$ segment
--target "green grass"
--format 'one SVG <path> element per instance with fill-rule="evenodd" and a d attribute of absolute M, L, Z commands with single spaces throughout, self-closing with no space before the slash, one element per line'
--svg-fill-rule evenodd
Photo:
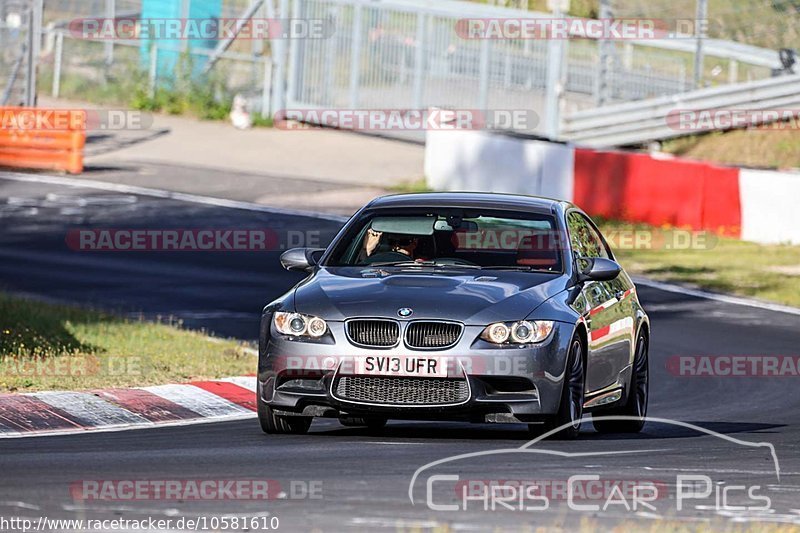
<path fill-rule="evenodd" d="M 387 190 L 393 193 L 415 193 L 432 192 L 432 189 L 428 186 L 425 178 L 420 178 L 413 181 L 405 181 L 390 187 Z"/>
<path fill-rule="evenodd" d="M 713 132 L 683 137 L 663 142 L 662 150 L 678 156 L 723 164 L 764 168 L 800 168 L 800 137 L 796 129 L 791 129 L 780 124 L 774 124 L 772 129 L 765 127 L 764 129 L 736 130 L 725 132 Z"/>
<path fill-rule="evenodd" d="M 160 79 L 156 89 L 151 95 L 148 74 L 133 57 L 119 57 L 112 67 L 108 68 L 98 61 L 87 61 L 82 69 L 72 68 L 68 61 L 61 76 L 60 97 L 103 105 L 117 105 L 144 111 L 190 116 L 204 120 L 226 120 L 231 110 L 233 95 L 226 87 L 225 83 L 227 74 L 223 68 L 206 75 L 193 75 L 193 63 L 189 54 L 182 54 L 176 63 L 172 79 Z M 43 68 L 40 79 L 41 87 L 52 88 L 53 73 L 52 69 Z M 85 49 L 79 48 L 71 52 L 81 57 L 81 52 L 89 54 Z"/>
<path fill-rule="evenodd" d="M 635 230 L 646 233 L 651 232 L 655 246 L 638 248 L 629 242 L 617 242 L 617 246 L 612 245 L 618 259 L 629 273 L 643 275 L 656 280 L 682 283 L 717 292 L 734 294 L 792 306 L 800 307 L 800 246 L 784 245 L 765 245 L 700 233 L 696 245 L 684 246 L 683 241 L 674 239 L 688 235 L 685 231 L 673 228 L 654 228 L 650 226 L 611 221 L 600 221 L 600 227 L 604 234 L 613 236 L 616 231 Z M 662 243 L 680 242 L 680 246 L 667 249 Z"/>
<path fill-rule="evenodd" d="M 255 114 L 252 118 L 252 123 L 253 127 L 260 128 L 274 128 L 274 122 L 272 117 L 265 117 L 259 114 Z"/>
<path fill-rule="evenodd" d="M 236 342 L 209 338 L 200 333 L 183 330 L 177 325 L 125 319 L 97 311 L 44 303 L 0 294 L 0 392 L 21 392 L 41 390 L 76 390 L 103 387 L 128 387 L 250 374 L 255 371 L 255 360 Z"/>

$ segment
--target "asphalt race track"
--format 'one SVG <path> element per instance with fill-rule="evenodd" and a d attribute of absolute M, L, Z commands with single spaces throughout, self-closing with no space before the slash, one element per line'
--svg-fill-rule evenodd
<path fill-rule="evenodd" d="M 800 316 L 639 287 L 640 297 L 652 320 L 650 416 L 700 426 L 715 435 L 665 421 L 648 423 L 642 433 L 635 436 L 599 436 L 587 422 L 581 439 L 573 442 L 545 441 L 530 446 L 531 453 L 513 452 L 529 440 L 523 426 L 391 422 L 380 436 L 330 420 L 316 421 L 307 436 L 265 436 L 253 420 L 118 432 L 0 440 L 0 516 L 67 518 L 163 518 L 237 516 L 279 517 L 281 531 L 339 531 L 346 527 L 367 531 L 446 528 L 484 531 L 488 527 L 608 525 L 634 519 L 648 526 L 660 516 L 725 524 L 734 519 L 800 523 L 800 398 L 797 375 L 780 377 L 682 376 L 676 369 L 674 356 L 799 355 Z M 280 250 L 265 252 L 81 252 L 67 247 L 66 234 L 76 228 L 269 228 L 277 232 L 312 232 L 324 241 L 338 228 L 336 222 L 78 188 L 0 180 L 0 281 L 3 289 L 59 300 L 80 302 L 132 315 L 180 317 L 189 327 L 203 327 L 220 335 L 255 340 L 260 307 L 299 279 L 281 269 L 277 261 Z M 522 508 L 514 502 L 485 510 L 483 501 L 453 499 L 453 483 L 429 475 L 458 475 L 460 483 L 481 480 L 532 480 L 562 482 L 574 475 L 599 475 L 602 479 L 650 481 L 663 489 L 650 506 L 629 510 L 618 501 L 604 510 L 568 510 L 566 498 L 552 494 L 546 509 Z M 275 480 L 280 487 L 275 500 L 79 500 L 70 489 L 83 480 L 128 480 L 246 479 Z M 711 481 L 707 498 L 684 499 L 677 510 L 677 476 L 707 476 Z M 454 455 L 496 451 L 443 463 L 421 471 L 411 488 L 412 475 L 425 464 Z M 458 510 L 433 510 L 427 503 L 428 495 L 434 505 L 455 504 Z M 779 468 L 768 448 L 747 443 L 771 443 Z M 579 503 L 604 505 L 590 498 Z"/>

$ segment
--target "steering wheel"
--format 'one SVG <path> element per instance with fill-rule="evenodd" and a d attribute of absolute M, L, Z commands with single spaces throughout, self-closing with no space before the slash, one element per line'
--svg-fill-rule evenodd
<path fill-rule="evenodd" d="M 413 261 L 411 257 L 402 253 L 393 251 L 386 251 L 384 252 L 380 252 L 371 256 L 367 257 L 365 260 L 365 264 L 371 264 L 375 263 L 384 262 Z"/>

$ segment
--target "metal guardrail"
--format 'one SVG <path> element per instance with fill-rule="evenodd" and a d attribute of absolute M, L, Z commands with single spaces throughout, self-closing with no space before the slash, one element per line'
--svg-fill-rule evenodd
<path fill-rule="evenodd" d="M 529 39 L 487 40 L 464 39 L 457 34 L 456 24 L 464 18 L 553 18 L 552 14 L 447 0 L 292 0 L 292 17 L 331 19 L 337 30 L 330 40 L 293 40 L 289 45 L 286 108 L 343 108 L 364 109 L 450 107 L 473 109 L 527 109 L 548 117 L 548 53 L 553 41 Z M 625 102 L 681 93 L 693 89 L 692 77 L 687 75 L 684 60 L 695 51 L 695 39 L 689 36 L 670 35 L 660 39 L 615 42 L 607 76 L 602 83 L 597 42 L 587 39 L 570 39 L 561 52 L 563 69 L 560 91 L 566 109 L 583 109 L 597 102 L 601 85 L 605 85 L 610 102 Z M 704 43 L 705 56 L 727 59 L 733 73 L 737 64 L 758 67 L 767 76 L 770 68 L 780 67 L 777 51 L 711 39 Z"/>
<path fill-rule="evenodd" d="M 741 110 L 758 111 L 797 109 L 800 105 L 800 75 L 787 75 L 768 79 L 703 89 L 675 95 L 584 110 L 565 117 L 562 132 L 563 138 L 577 144 L 595 147 L 605 147 L 633 145 L 688 135 L 699 131 L 689 131 L 676 126 L 671 119 L 671 113 L 688 110 L 719 111 Z M 757 116 L 752 123 L 760 123 Z"/>

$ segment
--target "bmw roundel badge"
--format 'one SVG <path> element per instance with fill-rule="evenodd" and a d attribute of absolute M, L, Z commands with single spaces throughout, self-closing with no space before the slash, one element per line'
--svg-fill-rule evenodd
<path fill-rule="evenodd" d="M 405 318 L 409 317 L 413 314 L 413 310 L 410 308 L 402 308 L 398 310 L 398 316 Z"/>

